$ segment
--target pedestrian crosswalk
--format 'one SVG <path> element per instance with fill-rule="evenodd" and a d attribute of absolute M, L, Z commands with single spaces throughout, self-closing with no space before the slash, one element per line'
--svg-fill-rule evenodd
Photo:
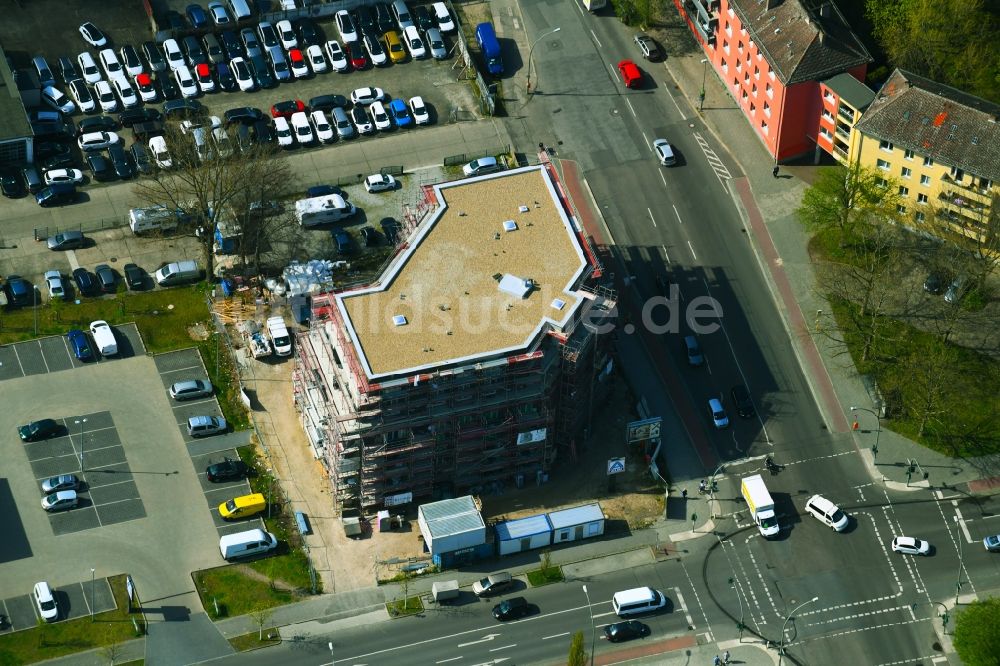
<path fill-rule="evenodd" d="M 726 181 L 732 179 L 732 176 L 719 156 L 713 151 L 708 142 L 700 133 L 695 132 L 694 136 L 706 157 L 709 164 L 715 173 L 721 185 L 726 189 Z"/>

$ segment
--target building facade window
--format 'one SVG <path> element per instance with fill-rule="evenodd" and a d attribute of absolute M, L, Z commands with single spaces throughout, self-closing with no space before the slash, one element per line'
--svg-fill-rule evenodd
<path fill-rule="evenodd" d="M 732 35 L 732 30 L 729 21 L 726 21 L 725 26 L 725 31 L 728 37 Z"/>
<path fill-rule="evenodd" d="M 924 221 L 926 217 L 925 213 L 918 211 L 915 214 L 915 218 L 918 222 L 922 222 Z"/>
<path fill-rule="evenodd" d="M 759 78 L 760 71 L 759 67 L 757 67 L 755 66 L 754 70 L 754 74 L 755 78 Z"/>
<path fill-rule="evenodd" d="M 889 153 L 893 152 L 894 147 L 892 142 L 885 140 L 881 140 L 879 144 L 880 151 L 881 150 Z"/>
<path fill-rule="evenodd" d="M 742 53 L 744 48 L 742 40 L 738 41 L 738 49 L 737 47 L 738 52 Z"/>
<path fill-rule="evenodd" d="M 756 107 L 754 103 L 751 103 L 750 106 L 750 111 L 751 113 L 755 113 L 756 109 Z"/>
<path fill-rule="evenodd" d="M 833 116 L 828 110 L 824 109 L 822 112 L 822 118 L 829 121 L 833 121 Z"/>
<path fill-rule="evenodd" d="M 771 113 L 770 109 L 770 105 L 765 100 L 763 110 L 764 108 L 764 114 L 769 118 Z"/>
<path fill-rule="evenodd" d="M 749 83 L 750 79 L 750 76 L 749 71 L 747 71 L 744 76 L 744 83 Z"/>
<path fill-rule="evenodd" d="M 903 197 L 907 197 L 909 192 L 908 187 L 900 185 L 898 189 L 899 195 Z"/>
<path fill-rule="evenodd" d="M 729 53 L 729 44 L 727 40 L 723 40 L 723 48 L 724 52 Z"/>
<path fill-rule="evenodd" d="M 923 193 L 919 193 L 917 197 L 917 202 L 921 204 L 925 204 L 928 203 L 928 197 L 927 195 Z"/>
<path fill-rule="evenodd" d="M 909 160 L 913 160 L 914 158 L 914 153 L 912 150 L 906 149 L 904 151 L 904 159 Z"/>
<path fill-rule="evenodd" d="M 885 160 L 879 159 L 877 161 L 877 168 L 887 171 L 890 170 L 891 166 L 889 162 Z"/>
<path fill-rule="evenodd" d="M 987 191 L 993 188 L 993 181 L 987 178 L 980 178 L 979 182 L 979 186 L 981 190 Z"/>
<path fill-rule="evenodd" d="M 906 212 L 906 207 L 902 205 L 897 205 L 897 213 L 901 214 L 905 214 Z"/>
<path fill-rule="evenodd" d="M 766 87 L 765 89 L 766 93 L 769 97 L 773 97 L 773 89 L 770 83 L 766 83 Z"/>
<path fill-rule="evenodd" d="M 930 167 L 934 165 L 934 161 L 932 158 L 928 157 L 924 157 L 923 160 L 923 166 L 928 167 Z"/>
<path fill-rule="evenodd" d="M 901 170 L 901 174 L 903 178 L 910 178 L 912 174 L 912 172 L 910 168 L 904 167 Z"/>
<path fill-rule="evenodd" d="M 821 126 L 819 134 L 825 139 L 830 140 L 832 140 L 832 136 L 829 131 L 825 128 Z"/>
<path fill-rule="evenodd" d="M 761 127 L 764 134 L 767 135 L 769 131 L 769 130 L 767 122 L 762 120 L 761 123 Z"/>
<path fill-rule="evenodd" d="M 755 84 L 753 84 L 751 92 L 756 98 L 757 92 L 757 85 Z"/>
<path fill-rule="evenodd" d="M 920 180 L 920 184 L 923 186 L 929 186 L 931 182 L 931 180 L 930 176 L 926 175 L 921 175 Z"/>
<path fill-rule="evenodd" d="M 951 167 L 949 174 L 955 181 L 960 182 L 964 180 L 964 170 L 956 167 Z"/>

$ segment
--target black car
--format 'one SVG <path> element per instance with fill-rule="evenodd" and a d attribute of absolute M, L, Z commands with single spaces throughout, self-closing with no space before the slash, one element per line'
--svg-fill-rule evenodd
<path fill-rule="evenodd" d="M 434 19 L 426 5 L 418 5 L 412 9 L 412 17 L 416 26 L 421 33 L 424 33 L 428 29 L 437 27 Z"/>
<path fill-rule="evenodd" d="M 739 415 L 744 418 L 750 418 L 754 416 L 755 412 L 754 405 L 750 395 L 746 387 L 742 384 L 732 387 L 731 392 L 733 403 Z"/>
<path fill-rule="evenodd" d="M 242 461 L 229 459 L 228 458 L 221 462 L 208 466 L 206 470 L 206 477 L 209 482 L 217 482 L 242 479 L 247 474 L 247 466 Z"/>
<path fill-rule="evenodd" d="M 181 98 L 181 92 L 176 82 L 169 72 L 156 75 L 155 80 L 159 87 L 163 99 L 167 101 L 173 100 L 177 100 Z"/>
<path fill-rule="evenodd" d="M 230 92 L 236 90 L 237 84 L 228 64 L 224 62 L 220 62 L 215 67 L 216 77 L 220 87 L 223 91 Z"/>
<path fill-rule="evenodd" d="M 168 68 L 162 51 L 155 41 L 148 40 L 142 43 L 141 50 L 153 72 L 165 72 Z"/>
<path fill-rule="evenodd" d="M 375 39 L 379 39 L 380 35 L 375 14 L 371 7 L 363 5 L 355 8 L 355 22 L 358 29 L 365 35 L 371 36 Z"/>
<path fill-rule="evenodd" d="M 129 127 L 139 123 L 159 121 L 163 121 L 163 116 L 158 109 L 145 107 L 147 108 L 137 108 L 124 111 L 118 115 L 118 121 L 122 126 Z"/>
<path fill-rule="evenodd" d="M 320 110 L 329 111 L 335 107 L 347 108 L 348 104 L 348 100 L 342 95 L 330 94 L 314 97 L 309 100 L 308 106 L 310 111 Z"/>
<path fill-rule="evenodd" d="M 50 122 L 30 123 L 32 132 L 36 139 L 47 141 L 62 142 L 70 142 L 75 140 L 76 136 L 76 130 L 71 121 L 64 122 Z"/>
<path fill-rule="evenodd" d="M 360 231 L 363 240 L 366 247 L 370 247 L 378 244 L 378 238 L 377 234 L 373 228 L 365 225 Z"/>
<path fill-rule="evenodd" d="M 43 159 L 39 164 L 42 172 L 55 169 L 66 168 L 75 168 L 75 163 L 71 154 L 69 153 L 64 153 L 62 154 L 56 155 Z"/>
<path fill-rule="evenodd" d="M 269 66 L 262 55 L 251 55 L 249 61 L 253 77 L 256 82 L 258 87 L 263 89 L 275 87 L 276 83 Z"/>
<path fill-rule="evenodd" d="M 122 270 L 126 284 L 130 290 L 135 291 L 145 288 L 146 275 L 144 270 L 135 263 L 129 263 L 124 265 Z"/>
<path fill-rule="evenodd" d="M 9 301 L 12 305 L 19 306 L 31 305 L 37 302 L 34 293 L 34 286 L 29 282 L 20 276 L 11 274 L 7 276 L 6 288 Z"/>
<path fill-rule="evenodd" d="M 97 152 L 88 152 L 86 156 L 88 167 L 91 171 L 95 180 L 101 182 L 107 182 L 115 179 L 115 170 L 113 165 L 110 160 L 101 153 Z"/>
<path fill-rule="evenodd" d="M 315 45 L 323 46 L 326 40 L 322 31 L 314 21 L 308 18 L 301 18 L 295 21 L 294 27 L 299 37 L 300 47 L 304 50 L 306 46 Z"/>
<path fill-rule="evenodd" d="M 92 274 L 84 268 L 80 267 L 75 269 L 72 273 L 73 279 L 79 294 L 88 296 L 93 294 L 96 286 L 94 278 Z"/>
<path fill-rule="evenodd" d="M 162 26 L 166 27 L 171 30 L 185 30 L 188 26 L 182 15 L 179 12 L 172 10 L 166 12 L 158 22 Z"/>
<path fill-rule="evenodd" d="M 502 621 L 523 617 L 529 614 L 531 609 L 526 599 L 522 597 L 514 597 L 504 600 L 493 608 L 492 613 L 495 619 Z"/>
<path fill-rule="evenodd" d="M 266 115 L 259 109 L 252 107 L 240 107 L 227 110 L 224 114 L 224 122 L 227 127 L 235 123 L 246 124 L 253 124 L 261 120 L 266 119 Z"/>
<path fill-rule="evenodd" d="M 931 294 L 940 294 L 944 286 L 945 280 L 941 274 L 937 273 L 932 273 L 928 275 L 923 284 L 924 291 Z"/>
<path fill-rule="evenodd" d="M 73 60 L 64 56 L 58 59 L 58 64 L 64 83 L 69 84 L 70 81 L 81 78 L 79 73 Z"/>
<path fill-rule="evenodd" d="M 221 45 L 225 51 L 228 61 L 238 57 L 245 57 L 245 53 L 242 42 L 234 31 L 226 30 L 219 33 L 218 38 Z"/>
<path fill-rule="evenodd" d="M 129 154 L 123 146 L 121 142 L 109 146 L 108 151 L 115 172 L 118 178 L 125 180 L 132 178 L 136 175 L 136 170 L 130 159 Z"/>
<path fill-rule="evenodd" d="M 270 121 L 265 119 L 254 123 L 253 128 L 253 138 L 256 143 L 263 145 L 276 143 L 277 139 L 273 126 Z"/>
<path fill-rule="evenodd" d="M 107 131 L 116 131 L 120 126 L 119 122 L 113 117 L 102 115 L 97 116 L 81 119 L 78 125 L 78 133 L 81 134 L 92 132 Z"/>
<path fill-rule="evenodd" d="M 37 204 L 42 207 L 60 206 L 68 203 L 72 203 L 76 201 L 78 195 L 75 184 L 70 183 L 64 183 L 51 185 L 38 192 L 35 196 Z"/>
<path fill-rule="evenodd" d="M 102 292 L 107 293 L 115 293 L 117 278 L 112 268 L 106 264 L 98 264 L 95 268 L 94 272 L 97 279 L 97 284 Z"/>
<path fill-rule="evenodd" d="M 340 193 L 340 189 L 334 186 L 325 184 L 323 185 L 318 185 L 310 187 L 306 190 L 306 195 L 308 198 L 312 198 L 332 195 Z"/>
<path fill-rule="evenodd" d="M 136 124 L 132 126 L 133 135 L 137 141 L 141 141 L 148 142 L 152 137 L 164 134 L 164 123 L 159 121 L 149 121 Z"/>
<path fill-rule="evenodd" d="M 392 30 L 396 30 L 397 26 L 393 18 L 388 4 L 384 2 L 376 2 L 373 6 L 375 11 L 377 24 L 379 33 L 383 34 Z"/>
<path fill-rule="evenodd" d="M 136 142 L 131 145 L 129 149 L 133 160 L 139 173 L 146 175 L 153 173 L 153 166 L 152 159 L 146 146 L 142 143 Z"/>
<path fill-rule="evenodd" d="M 637 638 L 641 638 L 649 635 L 650 631 L 649 627 L 641 622 L 634 620 L 628 620 L 606 625 L 603 629 L 605 638 L 610 642 L 617 642 Z"/>
<path fill-rule="evenodd" d="M 395 245 L 398 238 L 398 231 L 400 228 L 399 222 L 393 218 L 383 218 L 380 222 L 380 226 L 383 234 L 390 245 Z"/>
<path fill-rule="evenodd" d="M 19 174 L 13 171 L 4 171 L 0 173 L 0 193 L 9 198 L 19 198 L 25 196 L 27 192 L 22 179 Z"/>
<path fill-rule="evenodd" d="M 208 60 L 207 56 L 201 44 L 197 38 L 189 35 L 183 38 L 180 45 L 188 61 L 193 66 L 199 64 L 207 64 Z"/>
<path fill-rule="evenodd" d="M 163 115 L 169 119 L 178 119 L 197 118 L 206 114 L 206 108 L 199 102 L 195 100 L 180 99 L 166 102 L 163 106 Z"/>
<path fill-rule="evenodd" d="M 34 155 L 36 159 L 44 159 L 56 156 L 71 156 L 71 149 L 67 146 L 59 143 L 47 142 L 36 142 L 34 145 Z"/>
<path fill-rule="evenodd" d="M 19 427 L 18 431 L 21 441 L 30 442 L 48 438 L 60 432 L 63 427 L 53 419 L 40 419 Z"/>

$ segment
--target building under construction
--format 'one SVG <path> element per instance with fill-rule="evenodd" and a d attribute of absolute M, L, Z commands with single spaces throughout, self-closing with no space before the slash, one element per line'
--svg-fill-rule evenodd
<path fill-rule="evenodd" d="M 601 271 L 586 239 L 578 232 L 551 165 L 545 165 L 426 187 L 409 235 L 377 283 L 361 289 L 313 297 L 311 330 L 298 336 L 294 389 L 303 424 L 316 453 L 327 467 L 338 505 L 370 515 L 383 508 L 466 493 L 488 493 L 504 485 L 542 484 L 558 454 L 572 457 L 611 372 L 613 293 L 600 285 Z"/>

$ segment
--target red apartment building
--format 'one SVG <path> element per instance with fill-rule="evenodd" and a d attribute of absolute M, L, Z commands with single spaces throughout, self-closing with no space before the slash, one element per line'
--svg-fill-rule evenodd
<path fill-rule="evenodd" d="M 872 58 L 835 5 L 827 0 L 673 0 L 703 48 L 706 60 L 724 82 L 754 130 L 772 156 L 779 162 L 815 151 L 825 102 L 820 83 L 843 72 L 862 82 Z M 836 104 L 829 111 L 836 112 Z"/>

